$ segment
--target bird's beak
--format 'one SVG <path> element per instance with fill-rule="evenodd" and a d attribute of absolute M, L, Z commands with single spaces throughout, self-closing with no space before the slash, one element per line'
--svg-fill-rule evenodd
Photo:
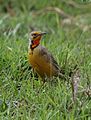
<path fill-rule="evenodd" d="M 41 33 L 36 36 L 41 36 L 47 34 L 47 32 L 41 32 Z"/>
<path fill-rule="evenodd" d="M 41 35 L 43 35 L 47 34 L 47 32 L 42 32 Z"/>
<path fill-rule="evenodd" d="M 41 33 L 37 35 L 37 37 L 40 36 L 47 34 L 46 32 L 41 32 Z"/>

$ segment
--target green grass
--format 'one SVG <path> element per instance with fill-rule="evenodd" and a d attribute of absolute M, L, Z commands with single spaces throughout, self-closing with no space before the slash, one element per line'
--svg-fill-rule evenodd
<path fill-rule="evenodd" d="M 73 25 L 67 25 L 63 26 L 62 24 L 63 18 L 58 14 L 54 12 L 47 12 L 42 14 L 36 15 L 36 12 L 50 6 L 54 6 L 58 7 L 62 9 L 69 14 L 76 16 L 85 13 L 89 14 L 91 9 L 80 9 L 69 7 L 69 10 L 65 3 L 59 1 L 59 0 L 55 1 L 47 0 L 43 1 L 41 0 L 39 1 L 35 0 L 31 1 L 27 0 L 27 1 L 24 0 L 19 2 L 15 0 L 11 2 L 12 7 L 11 11 L 14 11 L 14 15 L 12 17 L 10 12 L 6 10 L 6 6 L 8 6 L 8 0 L 6 2 L 2 2 L 2 6 L 0 8 L 0 14 L 1 12 L 0 21 L 0 120 L 91 120 L 91 92 L 87 96 L 86 90 L 89 88 L 91 91 L 91 29 L 87 30 L 81 29 L 77 26 L 72 24 Z M 78 89 L 77 100 L 76 102 L 72 104 L 72 90 L 71 85 L 69 81 L 65 82 L 60 79 L 56 78 L 54 79 L 59 81 L 57 84 L 53 84 L 47 83 L 44 88 L 39 91 L 41 87 L 40 77 L 37 82 L 31 70 L 31 66 L 29 64 L 27 59 L 28 43 L 29 32 L 31 31 L 31 28 L 43 31 L 47 31 L 48 33 L 40 43 L 45 46 L 53 55 L 61 67 L 64 67 L 67 73 L 71 68 L 72 70 L 76 64 L 79 68 L 80 74 L 80 80 Z M 83 18 L 78 18 L 76 22 L 80 23 L 81 21 L 85 25 L 89 26 L 91 21 L 91 15 L 86 18 L 83 14 Z M 83 4 L 82 1 L 79 0 L 78 3 Z"/>

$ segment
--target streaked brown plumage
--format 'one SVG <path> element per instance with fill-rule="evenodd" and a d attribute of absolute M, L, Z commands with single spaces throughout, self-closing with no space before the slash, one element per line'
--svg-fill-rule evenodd
<path fill-rule="evenodd" d="M 29 47 L 29 51 L 28 55 L 29 59 L 29 63 L 31 64 L 34 69 L 44 81 L 47 76 L 49 78 L 55 76 L 57 77 L 58 76 L 63 78 L 64 77 L 63 73 L 58 64 L 55 60 L 53 56 L 50 54 L 46 48 L 40 45 L 40 42 L 42 35 L 47 34 L 43 32 L 33 31 L 35 32 L 31 32 L 30 36 Z"/>

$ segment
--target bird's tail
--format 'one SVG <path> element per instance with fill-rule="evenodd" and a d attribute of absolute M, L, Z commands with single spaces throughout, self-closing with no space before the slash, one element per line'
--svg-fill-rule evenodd
<path fill-rule="evenodd" d="M 58 75 L 58 77 L 63 79 L 66 80 L 70 78 L 71 78 L 74 73 L 74 71 L 78 69 L 78 66 L 76 65 L 75 64 L 74 68 L 70 69 L 67 71 L 65 69 L 61 69 Z"/>

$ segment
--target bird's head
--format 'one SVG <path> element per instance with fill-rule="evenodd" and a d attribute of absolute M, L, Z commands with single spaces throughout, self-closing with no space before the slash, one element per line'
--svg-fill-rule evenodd
<path fill-rule="evenodd" d="M 33 49 L 39 45 L 40 43 L 40 41 L 43 35 L 47 33 L 46 32 L 34 31 L 30 33 L 29 43 L 29 47 L 32 49 Z"/>

